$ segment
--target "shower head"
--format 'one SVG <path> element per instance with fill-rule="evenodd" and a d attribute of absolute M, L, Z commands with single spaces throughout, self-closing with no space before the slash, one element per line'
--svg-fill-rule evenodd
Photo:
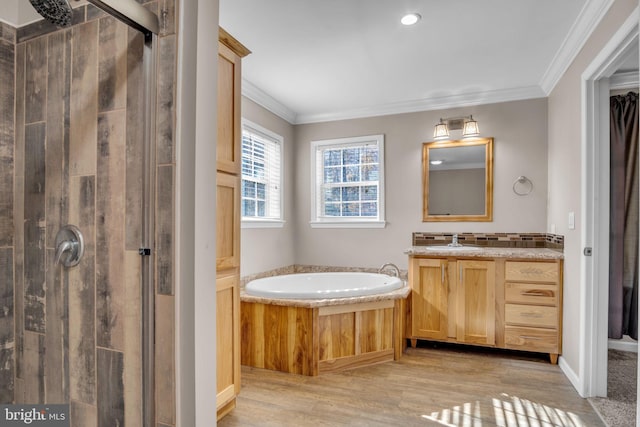
<path fill-rule="evenodd" d="M 59 27 L 67 27 L 71 26 L 72 20 L 72 9 L 68 1 L 69 0 L 29 0 L 32 5 L 40 15 L 41 15 L 49 22 Z"/>

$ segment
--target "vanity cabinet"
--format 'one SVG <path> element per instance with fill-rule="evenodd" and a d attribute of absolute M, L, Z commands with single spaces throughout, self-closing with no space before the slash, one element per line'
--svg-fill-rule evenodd
<path fill-rule="evenodd" d="M 549 353 L 552 363 L 557 363 L 558 356 L 561 352 L 561 311 L 562 304 L 561 281 L 561 270 L 558 263 L 550 262 L 523 262 L 505 261 L 505 314 L 504 339 L 506 348 Z"/>
<path fill-rule="evenodd" d="M 412 328 L 411 333 L 413 337 L 439 340 L 448 338 L 448 309 L 449 305 L 448 264 L 447 259 L 427 259 L 417 258 L 412 260 L 409 272 L 409 280 L 412 284 L 411 311 L 411 322 Z"/>
<path fill-rule="evenodd" d="M 412 287 L 411 308 L 411 334 L 412 344 L 415 348 L 417 339 L 428 339 L 487 345 L 493 345 L 495 341 L 495 265 L 494 261 L 478 260 L 464 260 L 429 258 L 413 258 L 410 264 L 409 279 Z"/>
<path fill-rule="evenodd" d="M 561 351 L 562 322 L 562 260 L 523 260 L 499 258 L 492 259 L 425 256 L 411 256 L 409 264 L 409 282 L 412 289 L 408 320 L 407 336 L 415 348 L 419 339 L 488 346 L 518 350 L 549 353 L 551 362 L 555 364 Z"/>
<path fill-rule="evenodd" d="M 456 314 L 456 340 L 465 343 L 488 345 L 495 345 L 495 261 L 461 260 L 456 262 L 458 273 L 455 289 L 457 307 Z"/>
<path fill-rule="evenodd" d="M 216 162 L 217 166 L 216 185 L 216 337 L 217 386 L 216 405 L 218 420 L 230 412 L 236 406 L 236 397 L 240 391 L 240 278 L 240 224 L 241 216 L 240 207 L 241 117 L 240 113 L 241 95 L 240 87 L 241 77 L 240 70 L 241 60 L 249 51 L 225 31 L 220 29 L 219 42 L 217 118 L 218 124 Z"/>

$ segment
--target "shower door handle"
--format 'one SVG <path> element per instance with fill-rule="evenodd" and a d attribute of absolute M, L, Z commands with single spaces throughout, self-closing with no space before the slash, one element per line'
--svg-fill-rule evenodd
<path fill-rule="evenodd" d="M 56 247 L 55 261 L 56 265 L 61 264 L 66 267 L 72 267 L 78 264 L 84 253 L 84 240 L 81 232 L 75 225 L 66 225 L 57 233 L 55 245 Z"/>

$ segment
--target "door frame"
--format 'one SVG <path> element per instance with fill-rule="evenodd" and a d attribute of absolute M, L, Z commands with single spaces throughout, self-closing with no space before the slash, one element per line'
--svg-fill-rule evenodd
<path fill-rule="evenodd" d="M 593 248 L 592 256 L 582 255 L 581 262 L 580 361 L 578 391 L 582 397 L 606 396 L 607 382 L 609 248 L 609 185 L 610 181 L 609 150 L 609 79 L 620 66 L 632 49 L 637 49 L 640 15 L 637 7 L 582 74 L 582 90 L 581 197 L 581 208 L 584 220 L 581 229 L 581 248 Z"/>

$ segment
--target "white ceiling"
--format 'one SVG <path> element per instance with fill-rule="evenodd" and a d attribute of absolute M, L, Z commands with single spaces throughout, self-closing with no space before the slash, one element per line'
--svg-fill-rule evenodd
<path fill-rule="evenodd" d="M 461 106 L 547 96 L 601 17 L 611 4 L 609 0 L 344 0 L 220 0 L 220 25 L 252 51 L 243 61 L 244 93 L 292 123 L 301 123 Z M 398 20 L 408 11 L 422 14 L 422 20 L 413 27 L 402 26 Z"/>

